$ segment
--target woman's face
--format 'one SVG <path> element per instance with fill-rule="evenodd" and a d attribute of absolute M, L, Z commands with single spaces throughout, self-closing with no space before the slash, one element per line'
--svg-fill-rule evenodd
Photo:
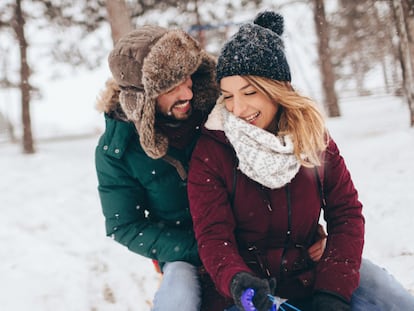
<path fill-rule="evenodd" d="M 271 101 L 267 96 L 260 92 L 241 76 L 229 76 L 221 79 L 220 84 L 221 91 L 223 95 L 226 108 L 229 112 L 251 124 L 263 129 L 272 131 L 275 127 L 275 117 L 279 106 Z"/>

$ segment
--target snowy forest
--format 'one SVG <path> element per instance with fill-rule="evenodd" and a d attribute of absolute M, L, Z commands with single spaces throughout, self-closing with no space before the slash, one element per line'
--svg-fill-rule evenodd
<path fill-rule="evenodd" d="M 307 68 L 311 65 L 319 67 L 320 77 L 318 84 L 310 86 L 320 97 L 328 117 L 337 117 L 341 115 L 337 97 L 354 95 L 359 96 L 381 93 L 393 94 L 405 97 L 410 112 L 410 125 L 414 127 L 414 2 L 406 0 L 325 1 L 321 0 L 247 1 L 240 0 L 224 1 L 161 1 L 77 0 L 73 1 L 19 0 L 6 0 L 0 4 L 0 90 L 9 93 L 18 92 L 19 102 L 13 102 L 12 106 L 19 106 L 20 112 L 19 119 L 8 112 L 10 104 L 0 106 L 0 130 L 3 136 L 12 141 L 21 141 L 23 153 L 34 153 L 36 137 L 33 133 L 31 121 L 31 107 L 43 95 L 44 87 L 37 82 L 37 76 L 47 71 L 48 75 L 57 78 L 62 75 L 62 65 L 93 70 L 105 63 L 106 57 L 114 42 L 135 26 L 147 23 L 155 23 L 168 27 L 180 27 L 196 37 L 207 51 L 217 54 L 222 43 L 239 23 L 247 21 L 259 9 L 271 9 L 284 12 L 296 10 L 308 23 L 289 28 L 288 33 L 297 50 L 306 49 L 306 53 L 297 52 L 292 57 L 307 55 L 302 68 Z M 370 83 L 371 76 L 379 76 L 374 84 Z M 314 79 L 309 78 L 303 83 L 314 84 Z M 310 37 L 308 28 L 313 28 Z"/>
<path fill-rule="evenodd" d="M 250 22 L 258 12 L 269 9 L 281 12 L 285 19 L 284 38 L 294 86 L 317 101 L 325 113 L 330 133 L 334 136 L 348 165 L 364 206 L 366 221 L 366 237 L 364 256 L 390 271 L 410 292 L 414 293 L 414 229 L 412 225 L 414 214 L 414 167 L 411 162 L 414 157 L 414 0 L 184 0 L 178 1 L 126 0 L 1 0 L 0 5 L 0 173 L 0 209 L 5 217 L 5 225 L 0 230 L 0 272 L 4 285 L 0 293 L 1 310 L 69 310 L 112 311 L 124 310 L 141 311 L 150 309 L 152 299 L 160 278 L 150 261 L 127 250 L 105 236 L 104 220 L 99 201 L 93 155 L 94 149 L 105 124 L 102 115 L 95 110 L 96 99 L 110 75 L 107 58 L 113 46 L 122 35 L 140 25 L 150 24 L 183 29 L 195 37 L 208 52 L 217 55 L 226 39 L 231 36 L 241 23 Z"/>

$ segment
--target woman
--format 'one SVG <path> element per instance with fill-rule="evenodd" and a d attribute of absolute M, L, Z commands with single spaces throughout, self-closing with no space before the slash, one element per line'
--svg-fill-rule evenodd
<path fill-rule="evenodd" d="M 191 210 L 200 256 L 207 271 L 222 297 L 232 298 L 237 309 L 266 311 L 273 307 L 268 295 L 281 297 L 300 310 L 341 311 L 352 310 L 382 310 L 383 305 L 377 305 L 375 289 L 369 289 L 375 281 L 363 276 L 361 282 L 365 291 L 359 290 L 361 258 L 364 241 L 364 222 L 362 207 L 348 170 L 335 143 L 327 132 L 323 118 L 313 101 L 297 93 L 291 85 L 290 69 L 285 57 L 283 42 L 280 36 L 283 32 L 283 17 L 273 12 L 265 12 L 258 15 L 253 24 L 246 24 L 225 44 L 218 59 L 217 76 L 222 94 L 210 115 L 192 156 L 188 188 Z M 325 250 L 321 259 L 316 263 L 309 258 L 308 249 L 318 236 L 318 225 L 321 209 L 327 224 L 328 236 Z M 362 267 L 370 276 L 377 274 L 385 279 L 389 274 L 381 274 L 376 266 L 367 261 Z M 403 299 L 412 308 L 414 301 L 407 293 Z M 220 309 L 205 306 L 205 310 L 215 311 Z"/>

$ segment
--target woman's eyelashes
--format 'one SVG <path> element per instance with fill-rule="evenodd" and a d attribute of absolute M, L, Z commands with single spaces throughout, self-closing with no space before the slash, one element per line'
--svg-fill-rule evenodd
<path fill-rule="evenodd" d="M 249 91 L 251 92 L 247 92 L 243 94 L 245 96 L 249 96 L 254 95 L 258 92 L 254 91 Z M 226 100 L 230 99 L 234 96 L 232 95 L 223 95 L 223 99 Z"/>

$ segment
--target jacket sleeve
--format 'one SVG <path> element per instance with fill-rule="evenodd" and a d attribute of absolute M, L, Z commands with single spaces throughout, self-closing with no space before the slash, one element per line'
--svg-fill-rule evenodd
<path fill-rule="evenodd" d="M 190 210 L 192 215 L 195 232 L 199 247 L 200 257 L 204 266 L 211 277 L 218 290 L 226 296 L 231 297 L 230 290 L 230 283 L 235 274 L 243 271 L 248 272 L 252 272 L 246 265 L 239 254 L 234 234 L 235 225 L 235 221 L 229 200 L 228 190 L 225 185 L 232 185 L 232 180 L 226 180 L 226 177 L 230 175 L 232 179 L 232 173 L 226 174 L 226 169 L 220 164 L 227 163 L 226 167 L 230 167 L 231 159 L 223 158 L 222 148 L 219 153 L 215 150 L 219 147 L 210 139 L 202 135 L 192 155 L 190 166 L 188 185 L 188 191 L 190 203 Z"/>
<path fill-rule="evenodd" d="M 319 262 L 317 268 L 315 290 L 329 292 L 333 294 L 339 295 L 349 301 L 353 292 L 359 285 L 359 271 L 364 241 L 364 218 L 362 214 L 362 205 L 358 199 L 358 194 L 355 188 L 348 170 L 335 142 L 331 138 L 328 147 L 325 153 L 324 164 L 324 178 L 323 183 L 326 205 L 324 212 L 324 217 L 327 224 L 328 236 L 326 248 L 323 256 Z"/>
<path fill-rule="evenodd" d="M 163 262 L 182 261 L 186 261 L 195 265 L 200 265 L 197 246 L 193 231 L 191 228 L 184 229 L 180 227 L 173 227 L 161 222 L 153 222 L 147 217 L 148 211 L 146 200 L 146 191 L 137 179 L 132 177 L 127 166 L 121 158 L 111 157 L 101 151 L 102 146 L 98 145 L 95 154 L 95 161 L 98 180 L 98 190 L 106 225 L 106 234 L 132 251 L 143 256 Z"/>

